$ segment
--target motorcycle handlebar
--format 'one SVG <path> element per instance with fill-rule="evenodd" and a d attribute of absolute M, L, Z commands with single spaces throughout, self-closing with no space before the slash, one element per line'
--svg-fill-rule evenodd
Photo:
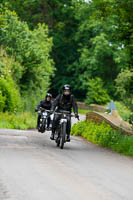
<path fill-rule="evenodd" d="M 75 117 L 75 115 L 70 113 L 69 111 L 64 111 L 56 112 L 55 110 L 54 114 L 62 115 L 63 114 L 70 115 L 71 117 Z M 52 114 L 50 110 L 47 110 L 43 108 L 40 108 L 41 111 L 45 111 L 51 114 Z M 78 116 L 77 118 L 79 120 L 80 120 Z"/>
<path fill-rule="evenodd" d="M 60 115 L 64 114 L 69 115 L 72 117 L 75 117 L 75 115 L 70 113 L 69 111 L 64 111 L 60 112 L 54 112 L 54 114 L 59 114 Z M 76 119 L 80 120 L 79 117 Z"/>
<path fill-rule="evenodd" d="M 46 110 L 45 108 L 41 108 L 38 110 L 43 111 L 50 112 L 50 110 Z"/>

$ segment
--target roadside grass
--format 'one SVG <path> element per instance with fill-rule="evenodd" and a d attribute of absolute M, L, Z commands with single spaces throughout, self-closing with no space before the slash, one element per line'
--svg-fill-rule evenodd
<path fill-rule="evenodd" d="M 110 125 L 109 125 L 104 122 L 101 124 L 100 125 L 90 121 L 81 121 L 83 122 L 79 122 L 73 125 L 71 132 L 72 135 L 81 136 L 82 136 L 91 142 L 99 145 L 105 147 L 107 147 L 117 152 L 124 154 L 124 155 L 133 156 L 133 136 L 131 136 L 123 135 L 121 131 L 118 131 L 111 128 Z"/>
<path fill-rule="evenodd" d="M 29 112 L 26 112 L 22 113 L 16 113 L 18 114 L 11 113 L 13 114 L 7 113 L 0 113 L 0 128 L 16 129 L 20 129 L 27 130 L 25 129 L 35 128 L 36 126 L 36 116 Z"/>
<path fill-rule="evenodd" d="M 86 114 L 91 110 L 87 109 L 89 110 L 78 109 L 78 113 L 81 114 Z"/>

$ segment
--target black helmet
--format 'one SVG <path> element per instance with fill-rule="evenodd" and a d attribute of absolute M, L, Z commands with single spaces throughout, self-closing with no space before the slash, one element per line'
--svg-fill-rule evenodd
<path fill-rule="evenodd" d="M 67 84 L 63 86 L 63 95 L 66 97 L 70 97 L 71 90 L 71 86 Z M 68 94 L 64 91 L 68 90 L 70 92 Z"/>
<path fill-rule="evenodd" d="M 46 99 L 48 97 L 52 98 L 52 94 L 48 93 L 46 95 Z"/>
<path fill-rule="evenodd" d="M 71 92 L 71 86 L 67 84 L 63 86 L 63 91 L 66 90 L 70 90 Z"/>

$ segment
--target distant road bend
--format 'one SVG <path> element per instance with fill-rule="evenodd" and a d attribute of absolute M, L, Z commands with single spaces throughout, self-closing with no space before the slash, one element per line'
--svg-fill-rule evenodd
<path fill-rule="evenodd" d="M 73 137 L 70 143 L 65 144 L 65 148 L 62 150 L 56 147 L 55 142 L 49 140 L 50 133 L 41 134 L 36 131 L 24 131 L 0 129 L 0 200 L 133 200 L 133 159 L 118 154 L 103 148 L 101 148 L 86 141 L 80 137 Z"/>

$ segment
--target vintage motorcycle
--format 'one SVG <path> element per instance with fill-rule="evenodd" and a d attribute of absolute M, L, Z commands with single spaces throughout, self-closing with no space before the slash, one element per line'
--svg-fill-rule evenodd
<path fill-rule="evenodd" d="M 58 148 L 59 146 L 62 150 L 64 147 L 64 145 L 67 141 L 67 117 L 68 115 L 72 117 L 74 117 L 76 116 L 67 111 L 59 111 L 61 112 L 56 112 L 53 114 L 61 115 L 61 117 L 58 125 L 55 131 L 55 141 L 57 145 Z M 79 118 L 78 119 L 79 121 Z"/>
<path fill-rule="evenodd" d="M 49 131 L 51 128 L 52 120 L 53 116 L 50 115 L 50 111 L 43 108 L 40 108 L 38 111 L 38 115 L 40 115 L 40 121 L 38 129 L 39 132 L 44 133 L 47 129 L 47 123 L 48 117 L 52 118 L 50 120 L 50 126 Z"/>

